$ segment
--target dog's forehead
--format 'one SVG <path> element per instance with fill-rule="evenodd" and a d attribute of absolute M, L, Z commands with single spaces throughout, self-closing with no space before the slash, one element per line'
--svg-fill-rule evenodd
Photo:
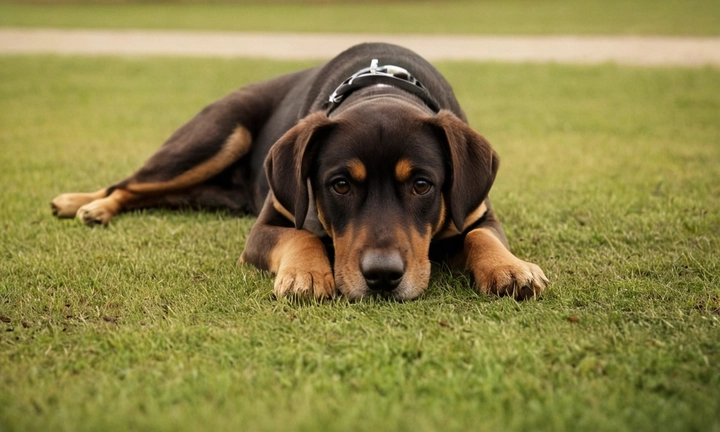
<path fill-rule="evenodd" d="M 328 164 L 336 164 L 352 160 L 358 160 L 367 165 L 379 166 L 386 165 L 394 167 L 401 160 L 410 160 L 415 165 L 441 165 L 443 161 L 442 145 L 437 133 L 424 120 L 419 113 L 405 110 L 373 109 L 375 110 L 355 110 L 337 121 L 337 126 L 327 138 L 321 150 L 322 157 Z"/>

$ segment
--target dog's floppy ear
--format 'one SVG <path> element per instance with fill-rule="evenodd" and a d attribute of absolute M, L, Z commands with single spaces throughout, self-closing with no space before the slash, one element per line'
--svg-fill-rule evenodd
<path fill-rule="evenodd" d="M 458 231 L 463 232 L 465 220 L 472 212 L 478 208 L 487 196 L 495 178 L 499 165 L 499 157 L 485 138 L 471 128 L 453 113 L 447 110 L 442 110 L 430 120 L 433 125 L 441 130 L 446 140 L 450 170 L 449 186 L 447 190 L 447 199 L 452 220 Z"/>
<path fill-rule="evenodd" d="M 265 170 L 269 185 L 276 200 L 294 216 L 297 230 L 302 228 L 308 211 L 309 199 L 307 181 L 314 154 L 314 144 L 321 131 L 328 131 L 333 124 L 323 112 L 317 112 L 306 117 L 288 131 L 272 146 L 265 162 Z"/>

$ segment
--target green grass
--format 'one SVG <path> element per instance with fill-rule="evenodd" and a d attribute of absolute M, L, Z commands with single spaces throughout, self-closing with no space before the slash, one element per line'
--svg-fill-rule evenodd
<path fill-rule="evenodd" d="M 720 35 L 720 2 L 713 0 L 583 0 L 514 0 L 454 1 L 346 2 L 271 2 L 267 4 L 249 1 L 208 3 L 197 0 L 177 3 L 159 3 L 139 1 L 122 2 L 104 1 L 77 2 L 60 0 L 50 0 L 27 4 L 23 2 L 0 2 L 0 26 L 32 27 L 181 29 L 223 31 L 266 31 L 459 34 L 557 34 L 696 35 Z"/>
<path fill-rule="evenodd" d="M 170 132 L 206 103 L 247 82 L 303 67 L 307 64 L 238 60 L 127 59 L 36 57 L 2 57 L 0 69 L 0 430 L 391 430 L 716 431 L 720 429 L 720 264 L 720 72 L 712 69 L 655 69 L 597 66 L 441 64 L 474 125 L 493 142 L 503 161 L 492 198 L 516 254 L 542 265 L 553 284 L 542 300 L 522 303 L 473 293 L 465 277 L 436 273 L 428 292 L 416 301 L 401 304 L 385 301 L 302 303 L 271 299 L 271 277 L 235 264 L 253 220 L 220 213 L 145 211 L 120 216 L 106 229 L 88 229 L 73 220 L 56 220 L 49 214 L 49 200 L 59 192 L 95 189 L 123 177 L 139 166 Z"/>

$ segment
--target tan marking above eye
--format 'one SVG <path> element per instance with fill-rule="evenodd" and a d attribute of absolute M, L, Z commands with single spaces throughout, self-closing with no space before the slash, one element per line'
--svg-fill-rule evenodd
<path fill-rule="evenodd" d="M 396 177 L 399 182 L 404 182 L 408 180 L 411 176 L 413 167 L 411 162 L 406 159 L 400 159 L 395 167 L 395 173 Z"/>
<path fill-rule="evenodd" d="M 347 166 L 349 172 L 352 178 L 357 182 L 364 182 L 366 178 L 367 174 L 366 168 L 364 164 L 360 160 L 356 159 L 352 159 Z"/>

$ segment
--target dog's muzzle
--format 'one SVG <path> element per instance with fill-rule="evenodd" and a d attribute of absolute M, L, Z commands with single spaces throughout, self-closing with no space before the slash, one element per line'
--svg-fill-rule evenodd
<path fill-rule="evenodd" d="M 399 286 L 403 278 L 405 271 L 405 265 L 400 254 L 394 251 L 371 250 L 364 253 L 361 259 L 360 268 L 362 274 L 369 289 L 381 293 L 389 293 Z"/>

